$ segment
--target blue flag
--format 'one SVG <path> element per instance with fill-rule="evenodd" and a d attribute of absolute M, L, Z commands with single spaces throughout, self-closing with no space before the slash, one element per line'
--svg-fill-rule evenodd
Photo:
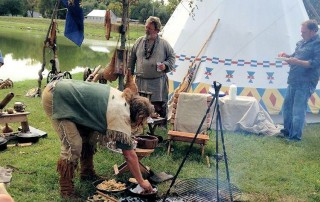
<path fill-rule="evenodd" d="M 1 62 L 3 66 L 4 63 L 3 57 L 1 51 L 0 52 L 0 64 Z"/>
<path fill-rule="evenodd" d="M 79 46 L 81 46 L 82 43 L 84 39 L 84 17 L 82 8 L 80 6 L 80 1 L 78 0 L 74 0 L 74 4 L 72 5 L 68 5 L 68 0 L 62 0 L 63 3 L 68 10 L 67 12 L 64 35 L 69 39 Z"/>

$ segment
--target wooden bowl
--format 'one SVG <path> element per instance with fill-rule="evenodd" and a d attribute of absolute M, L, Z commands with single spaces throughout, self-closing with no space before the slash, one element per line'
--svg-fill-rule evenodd
<path fill-rule="evenodd" d="M 158 142 L 158 138 L 154 136 L 146 135 L 138 135 L 140 136 L 136 136 L 135 139 L 137 142 L 137 148 L 146 149 L 153 149 L 157 147 Z"/>

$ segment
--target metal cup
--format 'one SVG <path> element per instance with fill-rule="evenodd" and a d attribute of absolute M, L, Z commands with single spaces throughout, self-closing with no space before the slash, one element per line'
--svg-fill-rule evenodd
<path fill-rule="evenodd" d="M 160 62 L 155 63 L 157 64 L 157 71 L 159 72 L 163 71 L 159 68 L 161 67 L 159 66 L 163 64 Z"/>
<path fill-rule="evenodd" d="M 14 105 L 14 110 L 17 112 L 24 112 L 26 107 L 26 105 L 21 102 L 15 102 Z"/>

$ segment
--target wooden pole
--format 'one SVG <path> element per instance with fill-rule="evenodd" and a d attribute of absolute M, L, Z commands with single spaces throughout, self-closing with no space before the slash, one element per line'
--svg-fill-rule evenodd
<path fill-rule="evenodd" d="M 122 0 L 123 11 L 122 16 L 122 22 L 121 31 L 120 29 L 121 36 L 120 40 L 121 42 L 120 49 L 124 51 L 121 52 L 124 53 L 125 48 L 126 44 L 126 35 L 128 23 L 129 4 L 129 0 Z M 118 81 L 119 84 L 118 85 L 119 90 L 124 90 L 124 81 L 125 71 L 123 68 L 123 73 L 121 74 L 119 74 Z M 124 56 L 124 54 L 119 54 L 119 58 L 118 59 L 122 61 L 126 58 L 122 57 Z"/>

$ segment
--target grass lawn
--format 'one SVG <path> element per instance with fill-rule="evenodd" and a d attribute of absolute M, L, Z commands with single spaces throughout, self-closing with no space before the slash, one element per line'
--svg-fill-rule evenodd
<path fill-rule="evenodd" d="M 320 140 L 318 136 L 320 128 L 319 124 L 307 125 L 301 143 L 289 143 L 282 139 L 271 137 L 246 134 L 225 132 L 225 142 L 229 163 L 231 182 L 242 191 L 241 201 L 320 201 L 320 152 L 319 148 Z M 12 181 L 8 189 L 17 202 L 36 201 L 61 201 L 59 194 L 58 177 L 56 170 L 56 162 L 59 156 L 59 141 L 42 109 L 40 98 L 30 98 L 24 96 L 28 90 L 37 86 L 37 80 L 14 82 L 14 88 L 0 90 L 0 98 L 3 99 L 7 93 L 14 92 L 15 96 L 7 107 L 13 107 L 13 102 L 22 101 L 27 105 L 27 111 L 31 112 L 28 119 L 30 126 L 40 129 L 48 133 L 48 137 L 40 139 L 38 143 L 28 147 L 12 147 L 0 153 L 0 166 L 10 165 L 20 169 L 13 173 Z M 190 178 L 215 177 L 215 162 L 213 158 L 215 151 L 215 133 L 212 133 L 210 142 L 204 152 L 211 160 L 211 167 L 209 168 L 205 159 L 200 156 L 200 148 L 195 145 L 180 174 L 178 180 Z M 175 174 L 188 148 L 188 144 L 180 143 L 174 143 L 174 152 L 170 156 L 166 154 L 166 145 L 162 145 L 149 157 L 142 160 L 144 164 L 150 166 L 153 171 L 157 173 L 163 171 L 171 174 Z M 124 159 L 120 154 L 116 154 L 104 148 L 99 148 L 94 160 L 97 173 L 108 178 L 114 178 L 113 171 L 113 165 L 122 163 Z M 95 190 L 90 182 L 80 182 L 78 174 L 75 181 L 77 190 L 84 199 L 93 194 Z M 219 169 L 222 181 L 226 179 L 224 164 L 222 162 Z M 169 188 L 170 183 L 161 183 L 159 187 L 162 194 Z M 166 138 L 166 132 L 157 129 L 156 133 Z M 127 179 L 130 175 L 124 174 L 119 179 Z M 9 124 L 12 128 L 17 129 L 18 124 Z M 83 75 L 77 74 L 74 79 L 81 79 Z"/>
<path fill-rule="evenodd" d="M 27 30 L 35 32 L 43 32 L 45 37 L 49 27 L 50 23 L 50 19 L 40 18 L 32 18 L 16 17 L 0 16 L 0 28 L 3 28 L 15 30 Z M 105 40 L 105 28 L 103 23 L 89 23 L 85 21 L 84 26 L 84 35 L 85 39 Z M 130 24 L 128 29 L 127 36 L 128 42 L 133 44 L 138 37 L 143 36 L 145 32 L 144 25 L 140 24 Z M 65 20 L 57 20 L 58 28 L 58 36 L 63 36 L 65 25 Z M 111 32 L 111 36 L 110 40 L 116 41 L 119 37 L 119 33 Z"/>

